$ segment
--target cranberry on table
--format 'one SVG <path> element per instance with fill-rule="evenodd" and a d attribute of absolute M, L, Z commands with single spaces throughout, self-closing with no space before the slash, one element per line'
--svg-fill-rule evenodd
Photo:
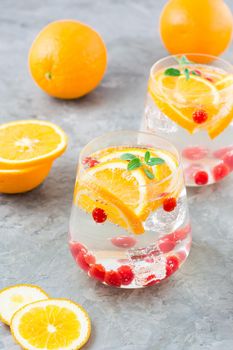
<path fill-rule="evenodd" d="M 194 176 L 194 180 L 197 185 L 206 185 L 208 183 L 209 177 L 207 172 L 205 171 L 200 171 L 196 172 Z"/>
<path fill-rule="evenodd" d="M 121 276 L 121 281 L 122 285 L 128 285 L 132 282 L 134 278 L 134 274 L 130 266 L 126 265 L 122 265 L 122 266 L 117 269 L 117 270 Z"/>
<path fill-rule="evenodd" d="M 105 272 L 106 272 L 104 267 L 102 266 L 104 265 L 98 264 L 93 264 L 90 268 L 88 272 L 89 276 L 94 278 L 102 282 L 104 281 L 105 277 Z"/>
<path fill-rule="evenodd" d="M 166 198 L 163 203 L 163 209 L 168 212 L 170 212 L 174 210 L 177 205 L 177 203 L 176 198 L 172 197 L 170 198 Z"/>
<path fill-rule="evenodd" d="M 230 171 L 229 167 L 226 164 L 222 163 L 217 165 L 213 168 L 213 170 L 212 171 L 214 179 L 216 182 L 221 180 L 228 175 Z"/>
<path fill-rule="evenodd" d="M 106 272 L 104 282 L 110 286 L 119 287 L 121 286 L 122 282 L 122 278 L 120 273 L 116 271 L 112 270 Z"/>
<path fill-rule="evenodd" d="M 106 221 L 107 217 L 106 213 L 105 212 L 102 208 L 95 208 L 92 212 L 92 216 L 95 222 L 98 223 L 102 223 Z"/>
<path fill-rule="evenodd" d="M 192 115 L 193 121 L 197 124 L 202 124 L 206 122 L 208 118 L 208 114 L 205 110 L 201 109 L 194 111 Z"/>

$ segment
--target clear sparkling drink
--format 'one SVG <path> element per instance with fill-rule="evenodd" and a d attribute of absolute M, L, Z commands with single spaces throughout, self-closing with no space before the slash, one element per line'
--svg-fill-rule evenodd
<path fill-rule="evenodd" d="M 166 140 L 147 133 L 130 131 L 122 131 L 107 134 L 92 141 L 83 150 L 80 155 L 74 194 L 73 204 L 69 228 L 69 244 L 71 252 L 77 265 L 91 277 L 107 285 L 122 288 L 140 288 L 159 283 L 170 276 L 179 269 L 186 259 L 189 253 L 191 244 L 191 230 L 181 163 L 176 149 Z"/>
<path fill-rule="evenodd" d="M 151 68 L 144 116 L 142 125 L 142 129 L 167 138 L 173 143 L 181 153 L 186 185 L 191 186 L 196 186 L 212 184 L 223 179 L 233 171 L 233 67 L 224 60 L 205 55 L 192 54 L 187 56 L 169 56 L 155 63 Z"/>

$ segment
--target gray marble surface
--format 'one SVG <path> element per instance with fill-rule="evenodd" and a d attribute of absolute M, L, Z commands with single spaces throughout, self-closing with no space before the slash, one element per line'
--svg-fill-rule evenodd
<path fill-rule="evenodd" d="M 136 291 L 116 290 L 105 287 L 90 280 L 76 268 L 67 246 L 67 232 L 78 153 L 81 147 L 94 137 L 110 130 L 129 128 L 137 130 L 142 112 L 149 68 L 154 61 L 166 54 L 160 42 L 157 29 L 159 13 L 165 1 L 145 0 L 55 0 L 26 0 L 22 1 L 0 0 L 0 122 L 26 118 L 40 118 L 52 121 L 62 126 L 69 136 L 69 146 L 67 151 L 54 165 L 49 177 L 42 186 L 27 194 L 11 196 L 0 195 L 0 288 L 19 283 L 38 284 L 52 296 L 70 298 L 82 304 L 90 313 L 93 326 L 91 339 L 85 349 L 98 350 L 233 350 L 233 252 L 232 218 L 233 180 L 229 178 L 220 185 L 189 192 L 189 201 L 192 220 L 194 241 L 189 259 L 178 273 L 162 285 Z M 61 18 L 75 18 L 90 24 L 102 34 L 107 44 L 109 59 L 108 71 L 100 87 L 88 96 L 77 101 L 64 102 L 49 98 L 34 85 L 27 71 L 27 55 L 31 42 L 39 30 L 49 22 Z M 0 350 L 17 350 L 8 328 L 0 325 Z M 231 48 L 224 56 L 233 62 L 233 52 Z M 233 6 L 233 1 L 227 1 Z"/>

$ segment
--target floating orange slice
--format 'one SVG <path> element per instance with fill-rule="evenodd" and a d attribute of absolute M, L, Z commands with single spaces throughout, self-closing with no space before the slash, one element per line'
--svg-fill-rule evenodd
<path fill-rule="evenodd" d="M 15 169 L 29 167 L 40 164 L 44 162 L 51 162 L 65 151 L 67 144 L 67 137 L 61 128 L 54 124 L 46 121 L 32 120 L 24 120 L 22 121 L 16 121 L 0 125 L 0 167 L 7 169 L 7 168 L 11 168 Z"/>
<path fill-rule="evenodd" d="M 11 323 L 11 332 L 17 342 L 21 345 L 23 349 L 34 350 L 43 350 L 47 349 L 52 350 L 78 350 L 88 341 L 91 331 L 91 325 L 89 317 L 87 313 L 80 305 L 65 299 L 50 299 L 29 304 L 22 308 L 14 314 Z"/>

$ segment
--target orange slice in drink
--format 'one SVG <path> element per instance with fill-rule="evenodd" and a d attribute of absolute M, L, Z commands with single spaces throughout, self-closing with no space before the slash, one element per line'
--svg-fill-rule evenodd
<path fill-rule="evenodd" d="M 217 88 L 209 81 L 201 77 L 193 75 L 187 80 L 185 76 L 181 75 L 178 77 L 167 77 L 163 72 L 159 72 L 155 77 L 158 83 L 158 89 L 153 89 L 153 84 L 150 79 L 148 90 L 151 96 L 160 110 L 172 120 L 192 134 L 197 127 L 192 118 L 192 116 L 194 109 L 194 104 L 199 105 L 211 104 L 216 105 L 219 103 L 219 94 Z M 171 81 L 173 78 L 173 86 Z M 177 83 L 174 85 L 174 80 Z"/>
<path fill-rule="evenodd" d="M 18 344 L 20 344 L 23 349 L 38 350 L 72 350 L 70 349 L 78 350 L 88 341 L 91 331 L 91 325 L 89 317 L 87 313 L 80 305 L 65 299 L 49 299 L 32 303 L 25 306 L 15 313 L 11 322 L 11 332 Z"/>
<path fill-rule="evenodd" d="M 142 218 L 149 214 L 147 214 L 149 199 L 147 188 L 147 184 L 149 180 L 141 168 L 135 169 L 129 172 L 127 169 L 128 163 L 127 161 L 117 159 L 100 163 L 93 167 L 86 170 L 77 183 L 76 186 L 74 199 L 76 203 L 86 211 L 90 212 L 96 207 L 100 207 L 102 205 L 110 221 L 129 230 L 137 234 L 145 232 L 142 225 Z M 90 201 L 86 200 L 88 195 L 90 197 Z M 87 193 L 86 197 L 83 193 L 84 190 Z"/>
<path fill-rule="evenodd" d="M 54 124 L 46 121 L 32 120 L 21 120 L 0 125 L 0 166 L 5 169 L 9 168 L 14 169 L 29 167 L 46 162 L 51 162 L 65 151 L 67 144 L 67 137 L 61 128 Z"/>
<path fill-rule="evenodd" d="M 215 87 L 219 90 L 222 90 L 229 87 L 232 87 L 233 90 L 233 77 L 232 75 L 228 75 L 223 78 L 223 79 L 219 80 L 215 83 Z"/>

